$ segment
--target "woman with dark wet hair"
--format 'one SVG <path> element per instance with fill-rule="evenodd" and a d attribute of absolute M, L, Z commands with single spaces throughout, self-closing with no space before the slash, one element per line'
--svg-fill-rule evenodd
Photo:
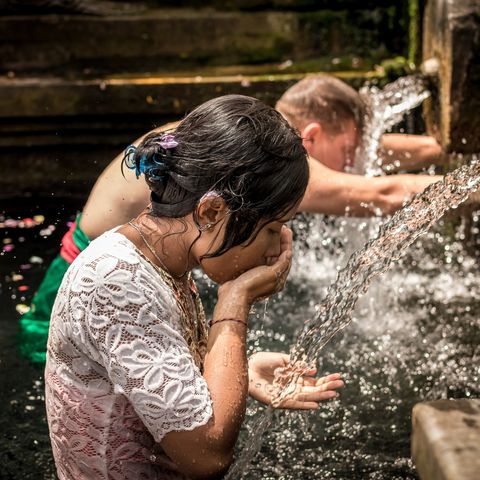
<path fill-rule="evenodd" d="M 288 356 L 280 353 L 259 353 L 247 360 L 245 342 L 251 304 L 282 289 L 290 269 L 292 236 L 285 224 L 293 217 L 308 184 L 308 164 L 301 140 L 278 113 L 254 98 L 235 95 L 210 100 L 189 114 L 174 132 L 149 134 L 138 147 L 132 146 L 125 151 L 124 165 L 145 177 L 151 192 L 151 205 L 135 219 L 98 237 L 75 259 L 65 275 L 53 308 L 48 344 L 45 378 L 47 412 L 54 455 L 59 479 L 214 478 L 222 475 L 231 463 L 234 445 L 244 416 L 247 393 L 267 404 L 271 403 L 274 369 L 288 365 Z M 280 406 L 286 408 L 315 409 L 320 401 L 335 397 L 343 383 L 337 373 L 317 380 L 310 370 Z M 190 271 L 197 266 L 221 286 L 209 330 Z"/>

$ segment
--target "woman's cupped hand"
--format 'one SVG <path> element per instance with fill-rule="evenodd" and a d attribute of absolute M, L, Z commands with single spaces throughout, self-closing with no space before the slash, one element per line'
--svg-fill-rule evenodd
<path fill-rule="evenodd" d="M 317 372 L 315 367 L 307 368 L 305 364 L 291 364 L 289 355 L 277 352 L 259 352 L 249 357 L 249 394 L 258 401 L 276 408 L 309 410 L 319 408 L 319 402 L 333 399 L 338 396 L 337 390 L 343 387 L 344 383 L 339 372 L 319 377 L 315 376 Z M 289 384 L 283 392 L 279 386 L 282 382 L 278 380 L 294 370 L 298 370 L 300 374 L 292 376 L 293 384 Z"/>

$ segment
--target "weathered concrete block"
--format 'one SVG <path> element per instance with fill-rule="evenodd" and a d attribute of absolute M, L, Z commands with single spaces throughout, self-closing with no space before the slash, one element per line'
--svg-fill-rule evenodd
<path fill-rule="evenodd" d="M 359 4 L 359 0 L 185 0 L 181 2 L 174 0 L 164 1 L 166 0 L 149 0 L 149 4 L 154 4 L 159 7 L 167 3 L 178 5 L 200 6 L 210 5 L 218 9 L 245 10 L 274 9 L 301 10 L 315 10 L 326 9 L 337 10 L 353 8 L 358 8 Z M 398 0 L 362 0 L 361 5 L 365 8 L 375 8 L 380 6 L 384 7 L 395 6 L 399 4 Z"/>
<path fill-rule="evenodd" d="M 259 97 L 268 103 L 272 103 L 293 83 L 303 75 L 293 75 L 261 76 L 255 77 L 239 75 L 212 77 L 171 77 L 165 76 L 112 78 L 101 80 L 71 80 L 59 78 L 37 78 L 4 80 L 0 79 L 0 117 L 13 119 L 17 118 L 64 117 L 110 115 L 181 115 L 203 102 L 213 97 L 230 93 L 237 93 Z"/>
<path fill-rule="evenodd" d="M 40 14 L 61 13 L 94 15 L 119 14 L 128 14 L 135 11 L 144 10 L 147 2 L 142 2 L 119 0 L 4 0 L 0 2 L 0 14 L 5 14 L 9 15 L 18 14 L 22 15 L 27 14 Z"/>
<path fill-rule="evenodd" d="M 208 6 L 220 10 L 246 10 L 277 9 L 302 10 L 339 9 L 358 8 L 358 0 L 143 0 L 139 1 L 131 0 L 43 0 L 10 0 L 0 4 L 0 13 L 18 13 L 80 13 L 98 15 L 110 14 L 115 11 L 126 14 L 148 8 L 166 8 L 170 7 L 180 8 L 184 7 L 195 8 Z M 398 0 L 362 0 L 362 6 L 367 8 L 398 6 Z"/>
<path fill-rule="evenodd" d="M 304 76 L 304 74 L 277 74 L 275 75 L 240 75 L 218 76 L 174 77 L 165 76 L 109 78 L 101 80 L 72 80 L 57 78 L 0 79 L 0 118 L 14 119 L 16 118 L 63 117 L 107 115 L 181 115 L 203 102 L 213 97 L 231 93 L 235 93 L 253 96 L 273 105 L 287 88 Z M 375 72 L 356 72 L 352 74 L 347 72 L 342 78 L 357 87 L 364 81 L 375 76 Z"/>
<path fill-rule="evenodd" d="M 478 480 L 480 476 L 480 399 L 461 399 L 459 400 L 440 400 L 416 404 L 412 414 L 413 429 L 412 438 L 412 456 L 421 480 Z"/>
<path fill-rule="evenodd" d="M 434 57 L 438 60 L 439 68 L 437 84 L 438 94 L 426 105 L 426 117 L 428 130 L 436 136 L 447 150 L 460 152 L 471 153 L 480 151 L 480 70 L 480 0 L 428 0 L 425 11 L 424 22 L 423 59 L 427 60 Z"/>

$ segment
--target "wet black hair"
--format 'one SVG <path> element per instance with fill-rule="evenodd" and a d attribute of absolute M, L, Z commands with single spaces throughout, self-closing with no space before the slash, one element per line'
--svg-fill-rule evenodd
<path fill-rule="evenodd" d="M 196 207 L 202 196 L 211 190 L 223 198 L 230 212 L 227 223 L 223 242 L 217 250 L 205 257 L 218 256 L 235 246 L 243 244 L 256 235 L 263 225 L 281 218 L 301 200 L 308 184 L 309 170 L 306 152 L 298 135 L 278 112 L 255 98 L 239 95 L 227 95 L 210 100 L 199 106 L 183 119 L 174 132 L 148 134 L 127 160 L 144 173 L 151 192 L 152 207 L 151 214 L 158 217 L 179 218 L 191 213 L 198 227 Z M 164 147 L 168 139 L 173 146 Z"/>

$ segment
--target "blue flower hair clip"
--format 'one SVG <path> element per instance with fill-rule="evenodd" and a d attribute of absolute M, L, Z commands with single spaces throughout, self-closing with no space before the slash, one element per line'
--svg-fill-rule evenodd
<path fill-rule="evenodd" d="M 151 181 L 160 181 L 165 182 L 167 178 L 168 167 L 163 158 L 161 152 L 159 152 L 150 157 L 143 155 L 139 158 L 138 157 L 137 147 L 134 145 L 130 145 L 125 149 L 124 162 L 128 169 L 134 170 L 137 180 L 141 174 L 146 175 Z M 159 145 L 164 152 L 164 155 L 179 145 L 173 134 L 164 134 L 161 138 Z"/>
<path fill-rule="evenodd" d="M 145 161 L 146 159 L 144 155 L 139 159 L 136 158 L 137 151 L 137 147 L 134 145 L 129 145 L 125 150 L 124 158 L 124 162 L 128 169 L 134 170 L 137 180 L 141 174 L 145 172 Z"/>
<path fill-rule="evenodd" d="M 154 154 L 152 160 L 151 165 L 145 166 L 143 173 L 148 176 L 150 180 L 155 181 L 160 181 L 165 182 L 167 178 L 168 168 L 165 162 L 156 154 Z"/>

